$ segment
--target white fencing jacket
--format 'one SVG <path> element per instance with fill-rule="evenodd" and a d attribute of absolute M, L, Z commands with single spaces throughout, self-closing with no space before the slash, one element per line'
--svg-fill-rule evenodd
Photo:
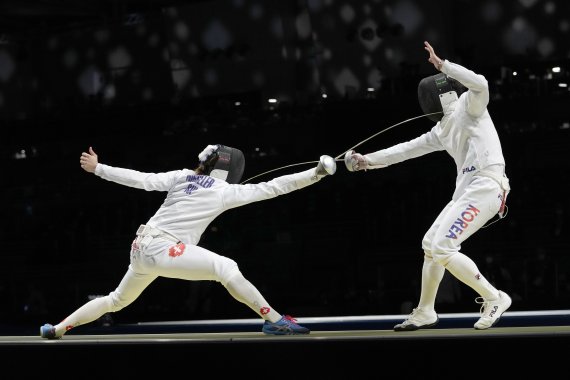
<path fill-rule="evenodd" d="M 296 173 L 278 177 L 268 182 L 263 182 L 256 184 L 230 184 L 223 180 L 204 175 L 197 175 L 194 170 L 185 169 L 160 173 L 145 173 L 129 169 L 114 167 L 99 163 L 96 168 L 95 174 L 103 179 L 132 187 L 149 191 L 166 191 L 167 195 L 163 203 L 154 215 L 149 220 L 146 225 L 159 229 L 170 234 L 179 239 L 182 243 L 197 245 L 201 236 L 209 224 L 219 215 L 226 210 L 250 203 L 268 199 L 300 189 L 319 181 L 323 177 L 315 175 L 315 168 Z"/>
<path fill-rule="evenodd" d="M 505 162 L 498 134 L 488 112 L 489 93 L 488 84 L 485 77 L 452 62 L 445 60 L 442 66 L 442 72 L 455 79 L 468 88 L 457 100 L 444 109 L 444 117 L 430 131 L 414 139 L 388 148 L 364 155 L 371 169 L 384 167 L 433 152 L 444 150 L 453 158 L 457 168 L 456 187 L 453 197 L 455 201 L 462 193 L 474 175 L 482 175 L 486 172 L 496 174 L 500 177 L 504 175 Z"/>

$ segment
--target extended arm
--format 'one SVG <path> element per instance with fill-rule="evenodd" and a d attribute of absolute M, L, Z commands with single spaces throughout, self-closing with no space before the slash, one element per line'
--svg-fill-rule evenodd
<path fill-rule="evenodd" d="M 439 140 L 431 130 L 416 138 L 406 142 L 395 145 L 391 147 L 363 155 L 353 151 L 349 152 L 345 155 L 345 163 L 349 171 L 355 171 L 371 169 L 384 168 L 390 165 L 421 156 L 435 151 L 439 151 L 444 149 Z"/>
<path fill-rule="evenodd" d="M 81 167 L 86 171 L 94 174 L 106 180 L 118 183 L 123 185 L 150 191 L 154 190 L 161 191 L 167 191 L 171 186 L 177 172 L 175 171 L 164 173 L 145 173 L 129 169 L 113 167 L 98 162 L 98 156 L 95 152 L 92 147 L 89 147 L 89 151 L 81 153 L 80 162 Z"/>
<path fill-rule="evenodd" d="M 336 162 L 331 156 L 324 155 L 321 156 L 317 167 L 292 174 L 280 176 L 269 181 L 256 184 L 238 184 L 228 186 L 224 193 L 224 204 L 227 208 L 231 208 L 258 201 L 269 199 L 301 189 L 319 181 L 325 176 L 334 174 L 336 171 Z"/>

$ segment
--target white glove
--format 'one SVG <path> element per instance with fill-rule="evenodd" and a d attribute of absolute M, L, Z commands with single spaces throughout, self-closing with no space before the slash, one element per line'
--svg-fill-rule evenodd
<path fill-rule="evenodd" d="M 315 175 L 320 178 L 321 178 L 327 175 L 333 175 L 336 171 L 336 163 L 334 159 L 330 156 L 326 155 L 322 155 L 318 164 L 315 170 Z"/>
<path fill-rule="evenodd" d="M 365 157 L 361 154 L 357 153 L 353 150 L 351 150 L 346 152 L 344 159 L 345 164 L 348 170 L 352 172 L 362 170 L 367 170 L 369 166 L 368 162 Z"/>

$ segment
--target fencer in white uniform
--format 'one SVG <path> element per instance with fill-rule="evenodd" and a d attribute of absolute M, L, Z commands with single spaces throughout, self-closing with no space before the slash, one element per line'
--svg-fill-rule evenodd
<path fill-rule="evenodd" d="M 488 111 L 489 91 L 485 77 L 448 60 L 443 60 L 438 57 L 429 43 L 425 41 L 425 48 L 429 54 L 429 60 L 440 73 L 423 79 L 418 86 L 418 98 L 424 113 L 437 122 L 431 130 L 412 140 L 364 155 L 351 151 L 345 154 L 345 163 L 349 171 L 383 168 L 410 159 L 438 151 L 446 151 L 455 161 L 457 173 L 455 190 L 450 201 L 439 214 L 423 238 L 422 245 L 424 256 L 419 304 L 403 323 L 397 324 L 393 329 L 397 331 L 413 330 L 435 326 L 439 320 L 435 307 L 437 291 L 446 269 L 459 280 L 473 289 L 480 295 L 476 300 L 481 305 L 481 316 L 474 325 L 475 329 L 487 329 L 496 324 L 501 316 L 511 306 L 511 298 L 493 285 L 482 275 L 474 261 L 460 251 L 462 243 L 497 215 L 504 216 L 506 198 L 510 190 L 509 182 L 505 172 L 505 163 L 499 137 Z"/>
<path fill-rule="evenodd" d="M 131 246 L 130 261 L 127 271 L 117 288 L 107 295 L 89 301 L 56 325 L 46 324 L 40 328 L 40 336 L 49 339 L 59 339 L 69 330 L 96 320 L 106 313 L 119 311 L 133 302 L 157 277 L 162 277 L 196 281 L 205 280 L 220 282 L 236 300 L 245 304 L 265 321 L 262 328 L 263 333 L 279 335 L 308 334 L 309 329 L 300 325 L 290 316 L 279 314 L 265 299 L 255 286 L 244 277 L 235 261 L 199 246 L 200 237 L 211 222 L 220 214 L 230 209 L 254 202 L 270 199 L 314 184 L 336 171 L 336 162 L 329 156 L 321 156 L 316 168 L 281 176 L 269 181 L 255 184 L 239 184 L 245 165 L 243 153 L 238 149 L 222 145 L 209 145 L 199 155 L 199 165 L 195 170 L 185 169 L 159 173 L 146 173 L 99 163 L 97 154 L 91 148 L 80 156 L 81 168 L 106 180 L 127 186 L 148 191 L 162 191 L 167 193 L 164 202 L 145 225 L 141 225 Z"/>

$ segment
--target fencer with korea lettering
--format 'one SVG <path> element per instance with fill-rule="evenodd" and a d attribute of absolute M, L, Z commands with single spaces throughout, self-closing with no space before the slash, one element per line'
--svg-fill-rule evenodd
<path fill-rule="evenodd" d="M 440 320 L 435 310 L 437 291 L 446 269 L 456 278 L 473 289 L 479 296 L 475 301 L 481 304 L 481 315 L 474 325 L 474 329 L 483 330 L 496 325 L 502 315 L 511 305 L 511 299 L 506 292 L 499 290 L 484 277 L 473 260 L 460 251 L 462 243 L 498 215 L 499 219 L 505 216 L 506 199 L 511 189 L 505 171 L 506 166 L 498 133 L 487 109 L 489 101 L 489 88 L 485 77 L 449 60 L 443 60 L 437 56 L 432 46 L 426 41 L 423 48 L 430 54 L 428 60 L 440 73 L 423 78 L 418 85 L 418 99 L 424 114 L 436 124 L 429 131 L 414 139 L 387 148 L 363 155 L 351 150 L 345 154 L 345 163 L 349 171 L 355 171 L 381 168 L 438 151 L 445 151 L 454 159 L 457 173 L 454 192 L 450 200 L 437 217 L 423 238 L 422 245 L 424 256 L 419 304 L 405 321 L 394 326 L 395 331 L 406 331 L 432 327 Z"/>

